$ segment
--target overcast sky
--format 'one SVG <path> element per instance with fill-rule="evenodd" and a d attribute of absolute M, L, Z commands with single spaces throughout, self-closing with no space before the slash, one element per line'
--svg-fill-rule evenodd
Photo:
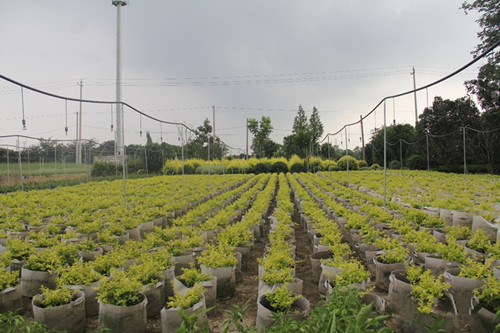
<path fill-rule="evenodd" d="M 270 116 L 274 129 L 272 139 L 280 143 L 290 132 L 299 104 L 310 114 L 313 106 L 318 108 L 326 132 L 332 133 L 370 111 L 383 97 L 413 89 L 411 70 L 415 66 L 417 87 L 432 82 L 460 67 L 472 59 L 470 52 L 478 44 L 476 14 L 465 15 L 459 8 L 463 0 L 258 0 L 250 1 L 228 0 L 132 0 L 122 10 L 123 100 L 144 112 L 163 120 L 183 122 L 192 127 L 198 127 L 206 117 L 212 121 L 212 106 L 216 107 L 216 132 L 228 145 L 240 148 L 245 147 L 245 119 Z M 0 74 L 55 94 L 78 98 L 80 89 L 77 83 L 83 79 L 83 99 L 115 101 L 116 53 L 116 9 L 109 0 L 72 1 L 68 0 L 0 0 Z M 75 113 L 79 108 L 78 103 L 68 102 L 68 118 L 64 102 L 24 90 L 24 109 L 28 130 L 22 131 L 22 102 L 20 88 L 0 79 L 0 135 L 19 134 L 56 139 L 73 139 L 75 135 Z M 140 138 L 139 131 L 151 131 L 154 140 L 178 144 L 177 127 L 157 124 L 127 110 L 125 118 L 125 143 L 145 143 L 145 135 Z M 83 138 L 96 138 L 100 142 L 113 139 L 111 106 L 84 105 L 83 110 Z M 445 83 L 418 94 L 418 113 L 437 95 L 452 99 L 465 96 L 463 81 L 476 77 L 478 65 Z M 387 102 L 387 122 L 415 123 L 413 95 Z M 365 121 L 365 135 L 383 123 L 383 113 L 382 108 Z M 349 128 L 350 145 L 359 145 L 360 127 Z M 339 135 L 329 139 L 340 145 Z M 67 121 L 69 129 L 68 137 L 64 131 Z"/>

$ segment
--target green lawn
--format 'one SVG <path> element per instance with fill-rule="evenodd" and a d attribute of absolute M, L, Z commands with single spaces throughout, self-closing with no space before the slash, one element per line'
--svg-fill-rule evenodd
<path fill-rule="evenodd" d="M 42 163 L 36 162 L 32 162 L 28 164 L 28 162 L 22 162 L 22 173 L 24 177 L 43 176 L 49 176 L 57 174 L 68 174 L 87 173 L 88 166 L 84 164 L 66 163 L 60 163 L 48 162 Z M 19 177 L 19 163 L 10 163 L 9 165 L 6 163 L 0 163 L 0 177 Z"/>

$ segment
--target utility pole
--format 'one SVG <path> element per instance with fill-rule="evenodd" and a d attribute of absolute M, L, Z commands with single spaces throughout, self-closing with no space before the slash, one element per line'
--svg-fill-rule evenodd
<path fill-rule="evenodd" d="M 75 163 L 78 163 L 79 147 L 79 113 L 77 112 L 75 113 L 76 117 L 76 130 L 75 147 L 76 151 L 75 152 Z"/>
<path fill-rule="evenodd" d="M 81 164 L 82 162 L 82 158 L 81 160 L 82 154 L 82 96 L 83 84 L 82 79 L 78 84 L 80 87 L 80 97 L 79 118 L 79 127 L 78 134 L 77 151 L 76 164 Z"/>
<path fill-rule="evenodd" d="M 362 157 L 365 162 L 366 160 L 366 155 L 365 148 L 364 137 L 363 122 L 363 118 L 361 114 L 360 116 L 361 133 L 362 145 Z"/>
<path fill-rule="evenodd" d="M 123 111 L 122 98 L 121 94 L 122 92 L 121 87 L 122 75 L 121 71 L 122 67 L 121 60 L 121 7 L 128 5 L 128 1 L 120 0 L 112 0 L 112 4 L 117 8 L 117 41 L 116 68 L 116 134 L 116 148 L 115 155 L 118 160 L 121 160 L 121 163 L 124 164 L 124 145 L 123 128 L 124 130 L 123 121 Z"/>
<path fill-rule="evenodd" d="M 411 73 L 409 74 L 413 76 L 414 96 L 415 112 L 415 127 L 417 126 L 418 120 L 418 114 L 417 103 L 416 86 L 416 80 L 415 69 L 413 66 L 413 69 Z"/>
<path fill-rule="evenodd" d="M 248 118 L 246 118 L 246 155 L 245 159 L 247 160 L 248 159 L 249 145 L 249 135 L 248 122 Z"/>

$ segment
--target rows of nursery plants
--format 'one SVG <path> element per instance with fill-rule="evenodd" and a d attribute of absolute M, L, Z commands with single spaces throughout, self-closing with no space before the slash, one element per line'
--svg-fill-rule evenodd
<path fill-rule="evenodd" d="M 387 174 L 387 198 L 407 203 L 414 207 L 433 207 L 450 210 L 464 211 L 480 215 L 491 222 L 500 217 L 500 177 L 496 175 L 467 175 L 466 180 L 463 175 L 458 174 L 410 170 L 389 170 Z M 383 184 L 383 171 L 359 171 L 349 173 L 349 182 L 367 190 L 383 195 L 384 191 Z M 334 173 L 335 180 L 347 184 L 347 172 Z M 328 176 L 328 172 L 323 174 Z"/>
<path fill-rule="evenodd" d="M 236 286 L 247 269 L 249 254 L 264 232 L 264 223 L 269 225 L 268 243 L 259 264 L 258 275 L 256 327 L 245 326 L 240 315 L 234 312 L 232 320 L 225 320 L 225 329 L 235 326 L 239 331 L 349 331 L 388 330 L 384 325 L 408 332 L 442 328 L 449 332 L 469 329 L 475 332 L 492 332 L 498 321 L 494 315 L 500 310 L 499 249 L 496 236 L 487 226 L 466 223 L 464 217 L 453 211 L 446 215 L 398 200 L 386 202 L 368 186 L 346 186 L 344 178 L 329 178 L 329 173 L 276 174 L 207 176 L 168 176 L 127 181 L 127 208 L 124 207 L 122 182 L 94 182 L 51 190 L 9 193 L 0 197 L 0 314 L 20 308 L 32 313 L 35 320 L 55 329 L 80 332 L 87 328 L 86 318 L 98 318 L 98 326 L 114 332 L 144 332 L 150 318 L 159 318 L 162 332 L 193 331 L 209 327 L 209 311 L 217 306 L 218 300 L 235 298 Z M 313 251 L 311 258 L 313 277 L 324 303 L 313 310 L 308 300 L 302 296 L 303 283 L 296 275 L 296 252 L 294 216 L 300 216 L 301 227 L 308 234 Z"/>
<path fill-rule="evenodd" d="M 297 193 L 302 201 L 304 219 L 310 232 L 319 243 L 331 247 L 326 252 L 313 254 L 312 259 L 322 258 L 319 291 L 326 293 L 329 287 L 323 280 L 329 279 L 332 287 L 332 277 L 336 285 L 346 277 L 349 284 L 358 283 L 357 288 L 365 288 L 367 284 L 363 274 L 355 279 L 360 270 L 360 261 L 374 280 L 375 291 L 365 295 L 391 313 L 401 331 L 422 331 L 426 326 L 441 325 L 447 332 L 459 328 L 473 327 L 475 332 L 490 332 L 498 322 L 494 315 L 500 310 L 500 290 L 499 269 L 500 249 L 495 237 L 490 237 L 479 227 L 474 233 L 470 228 L 456 224 L 429 212 L 391 202 L 384 207 L 382 198 L 340 184 L 324 175 L 301 174 L 295 176 L 297 180 L 337 224 L 338 228 L 329 226 L 327 239 L 323 240 L 325 231 L 319 222 L 306 211 L 306 193 Z M 350 269 L 351 264 L 354 272 L 342 277 L 342 273 Z M 342 239 L 339 243 L 339 230 Z"/>

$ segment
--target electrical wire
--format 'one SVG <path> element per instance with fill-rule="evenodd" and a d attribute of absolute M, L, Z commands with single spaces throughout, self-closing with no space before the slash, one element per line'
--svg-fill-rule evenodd
<path fill-rule="evenodd" d="M 401 93 L 390 96 L 385 97 L 369 112 L 359 120 L 355 122 L 346 124 L 340 129 L 334 133 L 328 133 L 319 143 L 323 142 L 329 135 L 334 135 L 342 131 L 346 127 L 355 125 L 359 123 L 375 112 L 378 107 L 388 99 L 395 98 L 403 96 L 426 89 L 433 86 L 438 84 L 454 76 L 463 71 L 486 56 L 497 47 L 500 45 L 500 40 L 494 44 L 472 60 L 458 69 L 451 73 L 431 83 L 415 89 Z"/>

